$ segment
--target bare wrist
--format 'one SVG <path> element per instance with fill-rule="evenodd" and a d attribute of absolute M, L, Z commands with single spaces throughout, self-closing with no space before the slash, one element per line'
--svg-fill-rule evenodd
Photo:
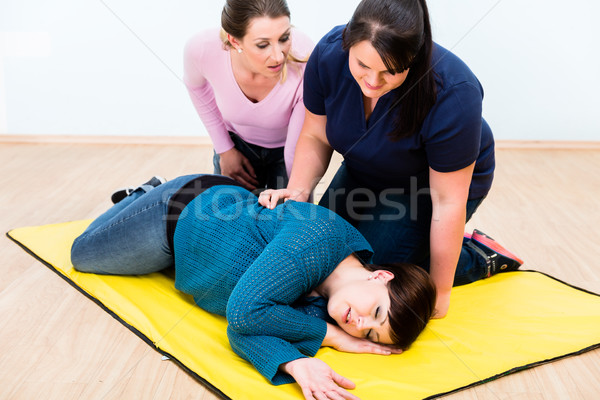
<path fill-rule="evenodd" d="M 280 365 L 279 368 L 281 371 L 293 376 L 295 367 L 298 363 L 298 361 L 302 359 L 303 358 L 299 358 L 291 361 L 289 361 Z"/>
<path fill-rule="evenodd" d="M 231 147 L 231 148 L 227 150 L 220 153 L 219 152 L 219 156 L 222 158 L 225 157 L 225 158 L 229 156 L 234 154 L 238 150 L 234 147 Z"/>
<path fill-rule="evenodd" d="M 289 188 L 288 186 L 288 190 L 291 192 L 290 199 L 293 200 L 300 202 L 307 202 L 310 196 L 310 191 L 305 189 Z"/>

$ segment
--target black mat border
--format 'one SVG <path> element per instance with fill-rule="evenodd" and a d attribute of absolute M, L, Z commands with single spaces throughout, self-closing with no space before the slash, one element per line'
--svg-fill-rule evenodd
<path fill-rule="evenodd" d="M 424 400 L 430 400 L 449 395 L 470 388 L 478 386 L 511 374 L 534 368 L 538 366 L 570 357 L 575 356 L 600 348 L 600 343 L 597 343 L 577 351 L 559 356 L 516 367 L 509 370 L 478 381 L 450 391 L 437 394 L 421 399 Z M 598 297 L 600 297 L 600 294 L 575 286 L 543 272 L 532 270 L 519 270 L 516 272 L 534 273 L 542 275 L 573 289 Z"/>
<path fill-rule="evenodd" d="M 187 373 L 194 378 L 202 383 L 215 394 L 224 399 L 229 400 L 233 400 L 216 387 L 189 368 L 184 364 L 167 352 L 156 347 L 152 341 L 135 327 L 129 324 L 107 307 L 99 300 L 88 293 L 49 263 L 44 260 L 22 243 L 10 235 L 12 230 L 5 234 L 10 239 L 17 244 L 30 255 L 43 264 L 62 278 L 81 293 L 94 302 L 115 319 L 135 334 L 160 354 L 168 357 Z M 428 400 L 434 399 L 484 384 L 511 374 L 515 373 L 566 358 L 579 355 L 600 348 L 600 342 L 578 351 L 513 368 L 509 370 L 452 390 L 447 392 L 440 393 L 421 399 Z M 600 294 L 575 286 L 543 272 L 532 270 L 519 270 L 518 272 L 534 273 L 543 275 L 569 287 L 600 298 Z"/>
<path fill-rule="evenodd" d="M 127 328 L 160 354 L 167 357 L 174 362 L 187 373 L 195 379 L 202 383 L 216 395 L 225 400 L 233 400 L 215 386 L 192 370 L 169 353 L 157 347 L 149 338 L 136 328 L 125 321 L 114 312 L 106 306 L 99 300 L 88 293 L 80 287 L 73 281 L 49 263 L 44 260 L 25 245 L 10 235 L 12 230 L 5 234 L 10 239 L 17 244 L 30 255 L 54 272 L 78 291 L 91 300 L 124 326 Z"/>

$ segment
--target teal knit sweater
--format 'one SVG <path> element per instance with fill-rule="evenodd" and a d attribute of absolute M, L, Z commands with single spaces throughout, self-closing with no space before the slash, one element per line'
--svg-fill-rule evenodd
<path fill-rule="evenodd" d="M 313 204 L 289 201 L 271 211 L 259 205 L 256 196 L 242 188 L 233 186 L 216 186 L 207 190 L 190 202 L 179 217 L 173 238 L 176 274 L 175 285 L 178 290 L 192 295 L 197 305 L 209 312 L 226 316 L 228 323 L 227 333 L 232 349 L 239 355 L 253 364 L 258 371 L 274 384 L 293 383 L 293 377 L 278 370 L 280 364 L 303 357 L 315 355 L 322 343 L 326 333 L 326 322 L 308 307 L 302 307 L 298 304 L 332 272 L 339 263 L 350 254 L 355 253 L 365 262 L 371 261 L 371 247 L 358 231 L 335 213 Z"/>

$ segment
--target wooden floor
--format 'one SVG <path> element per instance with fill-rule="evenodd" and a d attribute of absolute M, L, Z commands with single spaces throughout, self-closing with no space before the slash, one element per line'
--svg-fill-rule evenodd
<path fill-rule="evenodd" d="M 0 247 L 0 399 L 217 399 L 213 394 L 171 362 L 162 360 L 160 355 L 119 323 L 8 239 L 2 236 Z M 497 172 L 493 190 L 468 226 L 480 228 L 526 260 L 525 268 L 543 271 L 577 286 L 600 293 L 600 150 L 502 149 L 497 154 Z M 4 232 L 17 227 L 62 222 L 94 217 L 109 206 L 109 194 L 116 188 L 145 181 L 150 175 L 157 174 L 172 178 L 185 173 L 211 172 L 210 148 L 198 146 L 163 146 L 0 143 L 0 230 Z M 509 376 L 447 397 L 451 399 L 477 400 L 518 399 L 598 399 L 600 395 L 600 349 Z"/>

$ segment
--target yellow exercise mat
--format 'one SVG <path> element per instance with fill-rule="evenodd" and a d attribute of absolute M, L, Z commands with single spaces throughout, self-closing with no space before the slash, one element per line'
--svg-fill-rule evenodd
<path fill-rule="evenodd" d="M 564 284 L 543 274 L 530 270 L 503 274 L 453 290 L 451 312 L 444 320 L 433 320 L 412 347 L 401 355 L 386 356 L 347 354 L 323 347 L 317 355 L 339 373 L 355 382 L 358 386 L 353 392 L 362 399 L 420 399 L 434 397 L 484 382 L 532 366 L 599 347 L 600 339 L 600 296 Z M 70 260 L 71 243 L 91 221 L 78 221 L 67 223 L 11 230 L 7 235 L 102 307 L 131 330 L 162 353 L 169 356 L 190 373 L 230 399 L 303 399 L 296 384 L 272 386 L 248 363 L 233 353 L 228 344 L 225 318 L 212 315 L 195 306 L 191 297 L 177 291 L 169 274 L 157 273 L 145 276 L 119 277 L 80 273 L 73 270 Z"/>

